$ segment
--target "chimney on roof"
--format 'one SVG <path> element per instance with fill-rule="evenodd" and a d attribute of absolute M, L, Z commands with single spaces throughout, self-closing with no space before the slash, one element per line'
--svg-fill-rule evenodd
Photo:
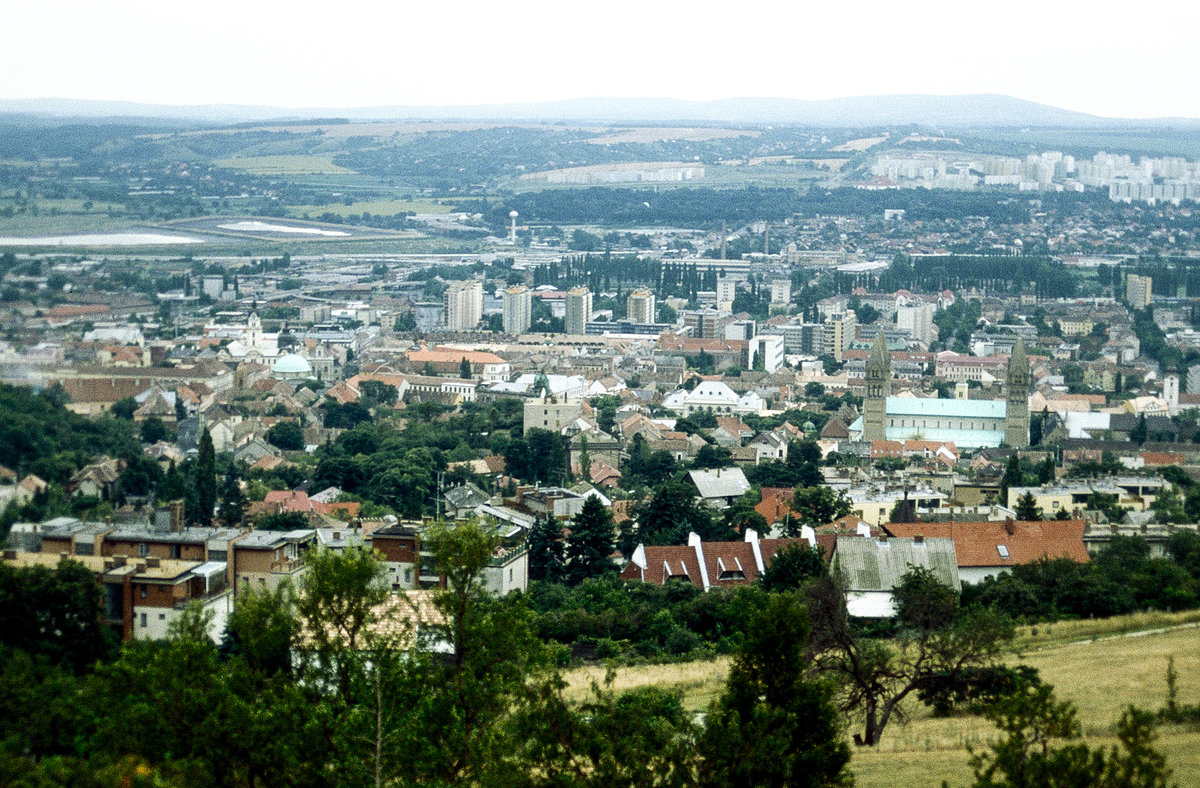
<path fill-rule="evenodd" d="M 924 540 L 923 534 L 918 533 L 913 535 L 913 540 L 914 544 L 923 544 Z"/>
<path fill-rule="evenodd" d="M 1010 536 L 1014 534 L 1015 530 L 1014 522 L 1012 518 L 1008 517 L 1005 521 L 1004 528 L 1005 532 Z"/>

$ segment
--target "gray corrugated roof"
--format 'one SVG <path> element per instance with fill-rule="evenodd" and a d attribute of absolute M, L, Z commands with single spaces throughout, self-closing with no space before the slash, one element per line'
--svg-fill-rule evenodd
<path fill-rule="evenodd" d="M 907 538 L 895 538 L 879 540 L 853 536 L 839 536 L 836 544 L 835 561 L 848 591 L 891 591 L 913 565 L 931 570 L 939 580 L 957 591 L 961 588 L 953 539 L 946 538 L 925 538 L 919 543 Z"/>
<path fill-rule="evenodd" d="M 738 497 L 745 493 L 751 486 L 740 468 L 727 468 L 714 470 L 697 470 L 689 471 L 688 475 L 697 489 L 702 498 L 711 498 Z"/>

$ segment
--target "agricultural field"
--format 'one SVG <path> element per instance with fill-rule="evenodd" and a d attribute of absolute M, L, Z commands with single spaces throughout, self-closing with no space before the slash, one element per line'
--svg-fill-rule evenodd
<path fill-rule="evenodd" d="M 241 170 L 254 175 L 277 175 L 338 174 L 351 174 L 353 171 L 333 163 L 334 153 L 314 153 L 312 154 L 244 156 L 236 156 L 220 159 L 213 162 L 215 166 L 231 169 Z"/>
<path fill-rule="evenodd" d="M 1200 703 L 1200 616 L 1196 610 L 1186 614 L 1134 615 L 1099 621 L 1064 622 L 1021 629 L 1016 642 L 1019 651 L 1009 662 L 1037 667 L 1043 680 L 1055 686 L 1057 695 L 1076 704 L 1085 738 L 1091 747 L 1116 745 L 1115 724 L 1124 708 L 1133 703 L 1155 711 L 1165 703 L 1167 658 L 1173 655 L 1179 678 L 1179 703 L 1193 705 Z M 995 734 L 994 727 L 982 717 L 967 715 L 935 719 L 920 703 L 910 702 L 907 707 L 911 715 L 906 723 L 889 725 L 878 748 L 854 748 L 851 764 L 857 788 L 935 788 L 945 781 L 951 786 L 970 785 L 969 748 L 985 749 Z M 648 685 L 677 688 L 689 710 L 703 711 L 720 692 L 729 667 L 728 657 L 706 662 L 622 667 L 612 672 L 612 689 L 621 690 Z M 1183 726 L 1160 727 L 1158 745 L 1174 772 L 1173 780 L 1180 786 L 1200 785 L 1200 731 Z M 605 682 L 605 668 L 584 666 L 566 674 L 570 698 L 583 699 L 592 682 Z"/>
<path fill-rule="evenodd" d="M 437 201 L 404 198 L 374 199 L 360 201 L 356 200 L 347 205 L 343 202 L 321 205 L 309 204 L 291 205 L 286 208 L 290 216 L 301 218 L 306 216 L 316 217 L 326 213 L 332 213 L 341 217 L 366 213 L 377 215 L 388 216 L 409 211 L 420 214 L 439 214 L 451 212 L 452 207 Z"/>

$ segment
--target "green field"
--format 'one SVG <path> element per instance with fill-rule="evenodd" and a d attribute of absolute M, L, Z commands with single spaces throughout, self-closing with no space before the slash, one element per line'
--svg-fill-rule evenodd
<path fill-rule="evenodd" d="M 1057 695 L 1076 704 L 1085 737 L 1091 747 L 1115 745 L 1115 724 L 1122 710 L 1131 703 L 1154 711 L 1165 703 L 1167 656 L 1174 656 L 1179 682 L 1179 703 L 1200 705 L 1200 614 L 1192 613 L 1125 617 L 1093 622 L 1070 622 L 1024 629 L 1017 638 L 1023 652 L 1009 661 L 1035 666 L 1045 681 L 1055 686 Z M 933 788 L 947 781 L 951 787 L 971 784 L 968 747 L 986 747 L 996 729 L 981 717 L 967 715 L 934 719 L 920 703 L 910 702 L 907 707 L 912 715 L 907 723 L 889 725 L 878 748 L 854 748 L 851 764 L 857 788 Z M 701 711 L 718 695 L 728 669 L 728 658 L 706 662 L 617 668 L 613 686 L 619 690 L 650 684 L 678 688 L 688 709 Z M 1174 772 L 1173 781 L 1180 786 L 1200 785 L 1200 731 L 1182 726 L 1161 727 L 1158 745 Z M 587 666 L 567 673 L 569 697 L 581 699 L 592 681 L 603 681 L 604 669 Z"/>
<path fill-rule="evenodd" d="M 345 174 L 353 174 L 353 171 L 333 163 L 334 153 L 317 154 L 274 155 L 252 156 L 236 156 L 218 160 L 213 162 L 215 166 L 242 170 L 252 174 L 263 175 Z"/>

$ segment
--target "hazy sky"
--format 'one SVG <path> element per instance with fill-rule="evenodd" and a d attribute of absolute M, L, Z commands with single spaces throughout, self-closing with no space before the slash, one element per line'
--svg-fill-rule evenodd
<path fill-rule="evenodd" d="M 1135 3 L 1015 0 L 1003 3 L 943 2 L 764 2 L 712 3 L 612 0 L 603 3 L 438 1 L 288 3 L 97 0 L 73 2 L 15 0 L 3 15 L 6 34 L 0 47 L 0 98 L 85 98 L 177 104 L 218 103 L 343 107 L 393 104 L 442 105 L 549 100 L 595 96 L 666 97 L 700 100 L 744 96 L 772 96 L 811 99 L 893 93 L 1001 93 L 1094 114 L 1129 117 L 1200 116 L 1200 90 L 1193 89 L 1195 33 L 1200 16 L 1195 3 L 1151 0 Z"/>

